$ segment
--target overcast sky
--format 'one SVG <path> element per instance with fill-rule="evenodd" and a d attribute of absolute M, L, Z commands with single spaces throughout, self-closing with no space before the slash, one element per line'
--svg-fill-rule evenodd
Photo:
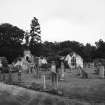
<path fill-rule="evenodd" d="M 0 24 L 3 23 L 7 23 L 7 22 L 17 26 L 25 30 L 29 30 L 30 24 L 31 21 L 33 17 L 37 17 L 41 26 L 42 35 L 42 40 L 45 41 L 45 40 L 52 41 L 58 41 L 73 40 L 78 41 L 85 44 L 85 43 L 89 43 L 94 44 L 94 42 L 100 40 L 98 39 L 103 39 L 105 42 L 105 0 L 0 0 Z"/>

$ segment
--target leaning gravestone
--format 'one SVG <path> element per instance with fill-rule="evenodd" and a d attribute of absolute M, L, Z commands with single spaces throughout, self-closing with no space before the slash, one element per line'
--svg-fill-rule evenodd
<path fill-rule="evenodd" d="M 85 70 L 81 69 L 81 77 L 85 79 L 89 78 L 88 77 L 88 74 Z"/>
<path fill-rule="evenodd" d="M 104 78 L 104 66 L 101 65 L 99 69 L 99 72 L 100 78 Z"/>

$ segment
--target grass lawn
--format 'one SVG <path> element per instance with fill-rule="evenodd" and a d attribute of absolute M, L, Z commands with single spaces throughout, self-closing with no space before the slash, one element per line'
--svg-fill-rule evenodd
<path fill-rule="evenodd" d="M 94 105 L 96 104 L 97 105 L 101 105 L 103 102 L 103 105 L 105 104 L 105 79 L 101 79 L 99 76 L 94 73 L 94 69 L 86 68 L 85 69 L 85 70 L 88 74 L 89 79 L 82 79 L 79 75 L 78 77 L 77 72 L 78 71 L 74 70 L 71 72 L 69 72 L 68 68 L 65 73 L 65 77 L 64 81 L 60 81 L 57 88 L 62 89 L 63 93 L 63 96 L 61 97 L 64 97 L 68 99 L 76 99 L 76 100 L 90 103 Z M 27 74 L 23 73 L 22 76 L 22 82 L 26 83 L 27 85 L 31 85 L 33 83 L 43 84 L 43 80 L 42 78 L 38 79 L 34 78 L 33 75 L 34 74 Z M 51 81 L 52 80 L 47 79 L 46 78 L 47 86 L 48 87 L 52 88 Z M 17 74 L 15 73 L 12 74 L 13 81 L 17 82 Z M 83 105 L 81 104 L 75 104 L 78 105 Z"/>

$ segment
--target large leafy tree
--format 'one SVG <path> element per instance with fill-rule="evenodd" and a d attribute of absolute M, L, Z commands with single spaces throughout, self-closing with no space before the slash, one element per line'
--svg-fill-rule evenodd
<path fill-rule="evenodd" d="M 92 44 L 88 43 L 83 47 L 84 59 L 86 62 L 91 62 L 94 58 L 95 56 L 94 55 L 96 51 L 96 47 L 91 45 Z"/>
<path fill-rule="evenodd" d="M 101 38 L 99 41 L 95 42 L 96 46 L 96 50 L 95 57 L 98 58 L 104 58 L 105 60 L 105 43 Z"/>
<path fill-rule="evenodd" d="M 5 24 L 1 24 L 0 27 L 0 45 L 13 46 L 17 45 L 15 46 L 17 46 L 21 44 L 24 37 L 24 31 L 16 26 L 14 26 L 8 23 L 3 23 Z"/>
<path fill-rule="evenodd" d="M 62 52 L 63 51 L 64 54 L 71 52 L 71 50 L 77 53 L 83 57 L 83 52 L 82 52 L 82 49 L 83 49 L 83 44 L 75 41 L 65 41 L 58 44 L 59 46 L 58 47 L 60 52 L 61 51 Z M 70 49 L 72 49 L 70 50 Z"/>
<path fill-rule="evenodd" d="M 4 56 L 8 58 L 7 59 L 10 61 L 8 62 L 12 62 L 16 57 L 22 53 L 21 44 L 24 37 L 24 31 L 16 26 L 14 26 L 8 23 L 3 23 L 5 24 L 1 24 L 0 27 L 0 56 Z"/>

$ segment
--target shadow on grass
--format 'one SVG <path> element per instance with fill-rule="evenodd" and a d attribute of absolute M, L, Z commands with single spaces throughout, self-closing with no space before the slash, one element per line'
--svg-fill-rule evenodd
<path fill-rule="evenodd" d="M 16 98 L 8 93 L 4 91 L 2 92 L 0 92 L 0 105 L 23 105 L 17 100 L 16 99 Z"/>
<path fill-rule="evenodd" d="M 75 99 L 88 102 L 91 103 L 105 103 L 105 87 L 104 89 L 105 86 L 101 86 L 103 85 L 97 87 L 91 88 L 87 89 L 89 88 L 77 88 L 79 87 L 71 89 L 70 90 L 72 91 L 66 91 L 65 89 L 64 96 L 70 98 L 71 99 Z"/>

